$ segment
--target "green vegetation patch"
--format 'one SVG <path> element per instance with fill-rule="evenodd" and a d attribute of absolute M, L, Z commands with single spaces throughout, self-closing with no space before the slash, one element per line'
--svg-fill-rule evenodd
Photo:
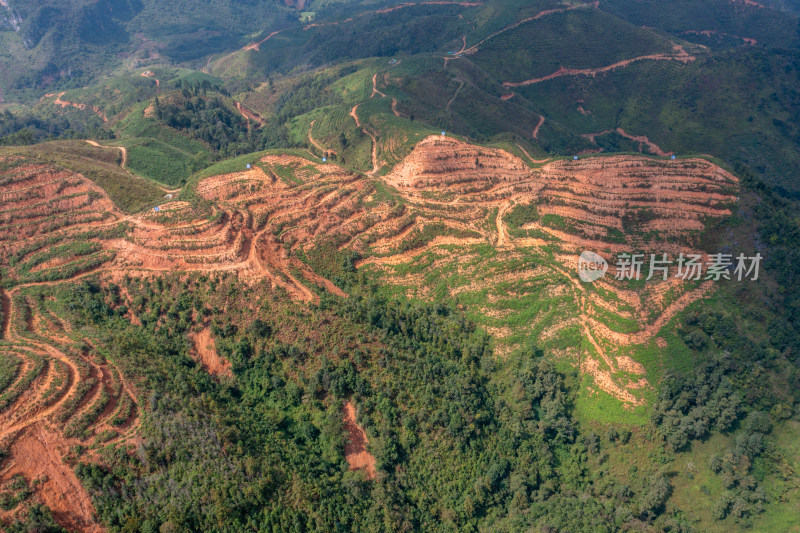
<path fill-rule="evenodd" d="M 115 149 L 93 147 L 84 142 L 74 141 L 57 141 L 28 147 L 16 147 L 0 148 L 0 154 L 5 155 L 17 154 L 25 156 L 30 161 L 52 164 L 81 174 L 103 188 L 118 208 L 127 213 L 137 212 L 160 200 L 164 194 L 156 185 L 142 178 L 133 175 L 119 167 L 119 150 Z"/>

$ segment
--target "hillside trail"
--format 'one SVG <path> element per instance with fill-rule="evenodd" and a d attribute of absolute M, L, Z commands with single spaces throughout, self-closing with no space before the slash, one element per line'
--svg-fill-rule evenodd
<path fill-rule="evenodd" d="M 313 137 L 312 132 L 313 127 L 316 121 L 316 119 L 310 122 L 308 132 L 308 138 L 310 143 L 324 154 L 338 154 L 333 150 L 326 148 L 322 145 Z"/>
<path fill-rule="evenodd" d="M 459 78 L 459 85 L 452 97 L 449 100 L 446 105 L 446 111 L 449 112 L 451 111 L 451 106 L 464 86 L 465 84 L 463 80 Z"/>
<path fill-rule="evenodd" d="M 541 127 L 544 123 L 545 121 L 545 117 L 540 115 L 538 123 L 537 123 L 532 132 L 532 136 L 535 140 L 536 139 L 538 138 L 538 134 Z"/>
<path fill-rule="evenodd" d="M 109 146 L 101 145 L 95 141 L 91 140 L 85 140 L 85 142 L 95 147 L 108 148 L 116 148 L 120 150 L 122 155 L 121 168 L 128 170 L 127 169 L 126 165 L 127 163 L 127 149 L 122 146 Z"/>
<path fill-rule="evenodd" d="M 3 317 L 2 318 L 2 339 L 9 339 L 12 307 L 12 303 L 9 296 L 4 289 L 0 288 L 0 303 L 2 306 Z"/>
<path fill-rule="evenodd" d="M 499 248 L 505 247 L 507 239 L 507 234 L 503 218 L 506 212 L 511 206 L 512 201 L 507 201 L 502 204 L 498 210 L 496 221 L 496 227 L 498 235 L 497 244 L 496 246 Z"/>
<path fill-rule="evenodd" d="M 304 31 L 319 27 L 333 26 L 349 22 L 351 22 L 356 19 L 375 14 L 385 14 L 411 7 L 422 5 L 455 5 L 463 7 L 474 7 L 483 6 L 482 2 L 441 1 L 432 0 L 420 2 L 408 2 L 389 7 L 367 11 L 363 11 L 352 17 L 340 21 L 336 21 L 319 23 L 311 23 L 302 27 Z"/>
<path fill-rule="evenodd" d="M 378 162 L 377 150 L 378 144 L 377 136 L 368 128 L 360 123 L 357 113 L 357 109 L 360 104 L 356 104 L 351 110 L 350 114 L 360 129 L 372 139 L 372 162 L 373 168 L 368 174 L 372 176 L 376 175 L 380 169 Z M 377 84 L 378 72 L 375 72 L 372 78 L 372 91 L 370 99 L 377 95 L 386 99 L 387 95 L 378 89 Z M 397 98 L 391 97 L 391 108 L 394 116 L 402 117 L 397 109 Z M 467 5 L 466 3 L 452 2 L 441 2 L 441 4 L 452 4 Z M 406 4 L 387 9 L 391 10 L 408 6 Z M 440 4 L 440 2 L 428 2 L 424 4 Z M 395 67 L 400 63 L 398 62 L 391 67 Z"/>
<path fill-rule="evenodd" d="M 595 138 L 597 137 L 616 132 L 623 137 L 648 147 L 651 152 L 659 156 L 666 157 L 674 154 L 672 151 L 667 152 L 659 146 L 651 141 L 650 141 L 648 137 L 643 135 L 637 136 L 629 134 L 623 129 L 620 126 L 615 129 L 610 129 L 595 133 L 582 134 L 581 136 L 587 138 L 593 143 L 595 143 Z"/>
<path fill-rule="evenodd" d="M 244 46 L 240 51 L 245 51 L 249 50 L 260 51 L 260 46 L 264 43 L 269 40 L 276 35 L 282 32 L 284 30 L 278 30 L 271 33 L 265 38 L 260 41 Z"/>
<path fill-rule="evenodd" d="M 594 76 L 598 74 L 626 67 L 633 63 L 646 60 L 661 61 L 676 61 L 686 63 L 695 61 L 695 56 L 690 55 L 682 46 L 674 44 L 675 54 L 653 54 L 640 56 L 633 58 L 619 61 L 607 66 L 596 68 L 578 69 L 561 67 L 556 71 L 546 76 L 526 80 L 518 82 L 503 82 L 503 86 L 507 88 L 513 88 L 527 86 L 539 83 L 560 77 L 570 75 Z"/>
<path fill-rule="evenodd" d="M 515 147 L 516 145 L 524 154 L 529 160 L 535 164 L 538 164 L 547 162 L 551 160 L 552 159 L 547 158 L 543 159 L 536 159 L 531 156 L 524 147 L 517 143 L 515 143 Z"/>
<path fill-rule="evenodd" d="M 259 127 L 263 127 L 265 123 L 263 119 L 256 113 L 250 109 L 246 107 L 238 101 L 234 101 L 235 106 L 237 110 L 242 116 L 248 120 L 248 128 L 250 128 L 250 121 L 258 123 Z"/>
<path fill-rule="evenodd" d="M 258 52 L 261 45 L 276 35 L 286 30 L 282 29 L 273 32 L 260 41 L 249 44 L 218 59 L 217 62 L 223 62 L 229 58 L 234 56 L 239 53 L 250 50 Z M 202 70 L 203 73 L 210 74 L 210 65 L 214 55 L 210 55 L 208 58 L 206 63 Z"/>
<path fill-rule="evenodd" d="M 709 37 L 712 35 L 719 35 L 725 37 L 730 37 L 738 40 L 742 40 L 745 44 L 752 45 L 757 45 L 758 43 L 757 39 L 745 37 L 740 36 L 714 30 L 687 30 L 680 33 L 685 34 L 703 35 Z"/>
<path fill-rule="evenodd" d="M 565 12 L 577 9 L 584 9 L 588 6 L 599 7 L 599 2 L 595 2 L 588 4 L 543 10 L 535 15 L 515 22 L 491 34 L 471 47 L 466 48 L 466 40 L 464 43 L 464 48 L 458 53 L 473 54 L 478 51 L 480 46 L 492 39 L 502 34 L 529 22 L 540 19 L 545 16 L 557 13 Z"/>
<path fill-rule="evenodd" d="M 386 95 L 377 88 L 377 79 L 378 73 L 375 73 L 372 78 L 372 93 L 370 97 L 371 98 L 375 97 L 375 95 L 378 95 L 382 97 L 386 97 Z"/>
<path fill-rule="evenodd" d="M 372 78 L 372 92 L 369 98 L 373 98 L 377 95 L 384 97 L 389 97 L 377 88 L 377 79 L 378 73 L 375 73 Z M 391 109 L 393 113 L 396 117 L 400 118 L 402 117 L 397 107 L 398 103 L 396 97 L 391 97 Z M 394 68 L 398 66 L 402 61 L 398 61 L 389 68 Z"/>
<path fill-rule="evenodd" d="M 368 174 L 372 176 L 376 175 L 380 169 L 377 157 L 377 139 L 375 135 L 364 126 L 361 123 L 357 114 L 357 109 L 360 104 L 356 104 L 351 110 L 350 114 L 359 128 L 372 139 L 372 162 L 373 168 Z"/>
<path fill-rule="evenodd" d="M 154 77 L 156 75 L 150 71 L 146 71 L 141 74 L 142 77 L 151 78 L 155 81 L 157 89 L 160 88 L 160 80 Z"/>
<path fill-rule="evenodd" d="M 73 107 L 80 110 L 90 110 L 93 112 L 105 122 L 109 122 L 109 120 L 104 112 L 98 107 L 80 103 L 76 103 L 62 100 L 62 96 L 66 93 L 62 92 L 57 94 L 46 94 L 45 97 L 49 97 L 56 96 L 56 99 L 52 103 L 63 108 L 69 107 Z"/>

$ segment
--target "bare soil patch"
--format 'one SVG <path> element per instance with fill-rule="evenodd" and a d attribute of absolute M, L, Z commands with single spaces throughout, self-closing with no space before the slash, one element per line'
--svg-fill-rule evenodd
<path fill-rule="evenodd" d="M 54 517 L 58 523 L 69 530 L 94 533 L 104 531 L 96 519 L 96 512 L 88 494 L 79 481 L 70 466 L 63 462 L 63 457 L 68 454 L 69 443 L 56 432 L 49 429 L 41 422 L 26 429 L 11 447 L 10 456 L 0 477 L 4 482 L 16 474 L 21 474 L 30 482 L 36 479 L 44 480 L 35 490 L 36 497 L 53 511 Z"/>
<path fill-rule="evenodd" d="M 232 374 L 230 362 L 218 354 L 212 334 L 208 327 L 204 327 L 198 332 L 189 333 L 196 357 L 210 374 L 217 377 Z"/>
<path fill-rule="evenodd" d="M 364 470 L 366 474 L 367 479 L 374 479 L 376 475 L 376 459 L 367 450 L 368 439 L 363 429 L 357 423 L 355 407 L 349 401 L 344 404 L 343 412 L 345 428 L 348 436 L 348 441 L 345 445 L 345 457 L 349 465 L 351 470 Z"/>

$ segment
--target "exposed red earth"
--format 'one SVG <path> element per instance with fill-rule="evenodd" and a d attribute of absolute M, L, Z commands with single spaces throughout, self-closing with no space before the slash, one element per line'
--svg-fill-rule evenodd
<path fill-rule="evenodd" d="M 600 73 L 607 72 L 626 67 L 633 63 L 646 60 L 661 61 L 665 60 L 676 61 L 687 63 L 695 60 L 696 58 L 688 53 L 682 46 L 676 44 L 674 47 L 676 54 L 653 54 L 640 56 L 633 58 L 620 61 L 604 67 L 589 69 L 577 69 L 562 67 L 552 74 L 542 77 L 534 78 L 518 82 L 504 82 L 503 86 L 509 88 L 526 86 L 539 83 L 563 76 L 571 75 L 576 76 L 594 76 Z"/>
<path fill-rule="evenodd" d="M 153 77 L 156 75 L 154 73 L 148 70 L 149 71 L 145 71 L 140 75 L 143 77 L 153 78 L 156 84 L 156 87 L 160 87 L 160 82 L 157 78 Z"/>
<path fill-rule="evenodd" d="M 466 246 L 476 242 L 491 242 L 511 255 L 519 248 L 544 246 L 555 241 L 563 251 L 559 258 L 563 264 L 557 273 L 569 278 L 581 311 L 578 318 L 583 334 L 593 345 L 601 360 L 587 354 L 582 366 L 602 389 L 628 403 L 637 404 L 641 402 L 627 390 L 632 384 L 619 383 L 614 376 L 621 368 L 644 370 L 633 365 L 621 365 L 614 357 L 606 355 L 606 346 L 646 342 L 667 319 L 701 296 L 708 287 L 696 291 L 681 284 L 668 286 L 679 295 L 674 302 L 660 296 L 662 289 L 649 289 L 643 293 L 631 290 L 609 278 L 598 283 L 635 310 L 632 316 L 646 316 L 654 311 L 660 319 L 635 334 L 618 334 L 594 318 L 596 308 L 609 305 L 592 293 L 587 294 L 575 277 L 575 258 L 583 249 L 596 250 L 609 254 L 647 245 L 634 235 L 627 236 L 625 243 L 609 241 L 606 227 L 623 231 L 622 221 L 636 211 L 644 209 L 655 215 L 636 230 L 643 233 L 652 230 L 671 235 L 684 245 L 669 245 L 669 253 L 691 252 L 692 234 L 703 229 L 705 217 L 729 216 L 728 205 L 735 201 L 736 178 L 705 160 L 660 161 L 626 156 L 601 157 L 569 161 L 556 160 L 532 171 L 520 160 L 503 151 L 471 146 L 449 138 L 430 137 L 418 145 L 414 152 L 385 177 L 419 213 L 414 223 L 443 222 L 455 229 L 469 231 L 477 237 L 437 237 L 423 248 L 401 253 L 390 253 L 398 244 L 391 240 L 378 240 L 373 245 L 381 257 L 366 257 L 362 263 L 391 271 L 392 266 L 410 262 L 426 249 L 455 244 Z M 524 226 L 544 236 L 535 238 L 512 237 L 505 226 L 504 217 L 513 206 L 534 202 L 541 215 L 555 215 L 572 221 L 581 235 L 537 223 Z M 485 223 L 495 208 L 498 212 L 491 227 Z M 458 263 L 457 256 L 450 260 L 445 255 L 440 261 Z M 634 383 L 639 387 L 646 386 L 641 377 Z"/>
<path fill-rule="evenodd" d="M 96 512 L 89 496 L 70 467 L 63 462 L 63 457 L 68 455 L 69 442 L 56 433 L 50 430 L 41 422 L 24 429 L 13 444 L 10 452 L 15 461 L 8 461 L 8 467 L 0 473 L 0 479 L 7 480 L 19 473 L 29 479 L 43 480 L 37 489 L 37 494 L 41 501 L 50 508 L 57 522 L 70 530 L 95 533 L 104 531 L 95 518 Z"/>
<path fill-rule="evenodd" d="M 344 293 L 298 257 L 310 255 L 322 243 L 361 252 L 360 269 L 369 266 L 393 284 L 392 266 L 412 262 L 422 252 L 441 250 L 438 261 L 459 267 L 473 245 L 492 246 L 501 259 L 546 246 L 557 246 L 557 264 L 514 274 L 520 276 L 548 275 L 563 278 L 580 311 L 572 320 L 592 348 L 581 354 L 580 367 L 602 389 L 632 406 L 642 402 L 636 392 L 648 386 L 642 366 L 608 348 L 650 342 L 669 318 L 712 288 L 671 280 L 634 291 L 609 276 L 595 285 L 617 296 L 617 304 L 601 299 L 596 292 L 587 291 L 576 278 L 575 256 L 586 248 L 606 255 L 648 245 L 642 236 L 651 230 L 670 237 L 668 253 L 695 251 L 695 236 L 710 219 L 729 215 L 738 183 L 732 175 L 704 159 L 661 160 L 642 156 L 616 156 L 540 161 L 533 167 L 504 150 L 467 144 L 451 137 L 428 137 L 385 176 L 378 176 L 377 143 L 373 143 L 373 174 L 368 176 L 295 155 L 265 155 L 249 169 L 202 179 L 196 187 L 197 205 L 177 199 L 137 214 L 120 213 L 103 189 L 79 174 L 21 158 L 4 160 L 6 170 L 0 171 L 0 264 L 13 284 L 0 294 L 3 311 L 3 351 L 19 361 L 18 377 L 8 390 L 21 386 L 14 400 L 0 411 L 0 439 L 12 452 L 1 480 L 19 471 L 31 481 L 43 472 L 58 485 L 42 484 L 36 493 L 66 524 L 95 524 L 87 495 L 76 488 L 60 506 L 49 497 L 71 480 L 69 466 L 31 455 L 42 439 L 58 447 L 92 443 L 104 433 L 113 443 L 133 440 L 138 424 L 137 392 L 120 371 L 46 307 L 26 298 L 25 287 L 57 284 L 95 274 L 108 282 L 126 274 L 156 276 L 166 272 L 236 272 L 244 282 L 266 280 L 300 303 L 317 299 L 316 290 Z M 572 222 L 578 232 L 543 224 L 541 218 L 524 226 L 538 236 L 524 238 L 509 230 L 506 218 L 515 206 L 534 202 L 540 215 L 555 215 Z M 231 370 L 227 362 L 219 358 L 207 328 L 193 332 L 194 353 L 203 366 L 220 379 Z M 654 317 L 633 333 L 612 332 L 597 316 L 608 307 L 624 315 Z M 87 241 L 90 253 L 37 260 L 38 244 L 50 240 L 64 244 Z M 375 200 L 377 179 L 402 200 L 401 208 Z M 416 233 L 432 223 L 447 229 L 429 240 L 409 247 Z M 652 214 L 631 233 L 622 232 L 624 221 L 643 209 Z M 368 452 L 350 447 L 352 462 L 371 476 Z M 609 238 L 609 227 L 624 234 L 624 241 Z M 498 280 L 475 277 L 477 289 Z M 361 129 L 357 106 L 350 113 Z M 360 442 L 355 428 L 350 441 Z"/>
<path fill-rule="evenodd" d="M 605 130 L 601 132 L 586 134 L 581 135 L 594 143 L 596 137 L 605 135 L 610 133 L 615 132 L 624 137 L 640 144 L 640 148 L 646 146 L 651 153 L 662 157 L 671 155 L 674 153 L 665 151 L 657 145 L 649 140 L 646 136 L 638 136 L 630 135 L 621 128 L 619 127 L 613 130 Z"/>
<path fill-rule="evenodd" d="M 103 122 L 108 122 L 108 119 L 104 112 L 96 106 L 91 106 L 81 103 L 76 103 L 62 100 L 62 96 L 66 93 L 62 92 L 57 94 L 46 94 L 44 98 L 56 97 L 53 104 L 62 108 L 71 107 L 82 110 L 90 110 L 105 121 Z"/>
<path fill-rule="evenodd" d="M 219 355 L 216 349 L 215 342 L 209 328 L 204 327 L 198 331 L 190 333 L 190 338 L 194 349 L 193 354 L 201 363 L 204 369 L 214 376 L 218 377 L 223 376 L 228 376 L 232 374 L 231 365 L 229 361 Z"/>
<path fill-rule="evenodd" d="M 352 403 L 348 401 L 344 403 L 343 412 L 343 418 L 346 432 L 348 436 L 348 440 L 345 446 L 345 457 L 351 470 L 362 470 L 365 472 L 367 479 L 374 479 L 376 475 L 376 458 L 367 451 L 368 439 L 363 429 L 357 424 L 356 412 Z"/>
<path fill-rule="evenodd" d="M 259 127 L 264 126 L 265 122 L 260 116 L 250 109 L 241 104 L 240 102 L 236 101 L 235 106 L 238 112 L 249 121 L 257 123 Z"/>

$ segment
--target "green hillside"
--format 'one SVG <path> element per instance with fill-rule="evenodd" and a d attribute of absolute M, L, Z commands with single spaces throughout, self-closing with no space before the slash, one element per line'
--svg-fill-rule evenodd
<path fill-rule="evenodd" d="M 396 0 L 52 1 L 0 0 L 0 530 L 13 532 L 44 531 L 174 532 L 181 531 L 693 532 L 800 531 L 800 203 L 800 5 L 797 1 L 571 0 L 400 1 Z M 663 253 L 711 260 L 713 254 L 730 254 L 720 279 L 614 279 L 621 257 Z M 595 250 L 611 267 L 601 282 L 581 280 L 577 256 Z M 738 253 L 761 259 L 758 280 L 736 281 Z"/>

